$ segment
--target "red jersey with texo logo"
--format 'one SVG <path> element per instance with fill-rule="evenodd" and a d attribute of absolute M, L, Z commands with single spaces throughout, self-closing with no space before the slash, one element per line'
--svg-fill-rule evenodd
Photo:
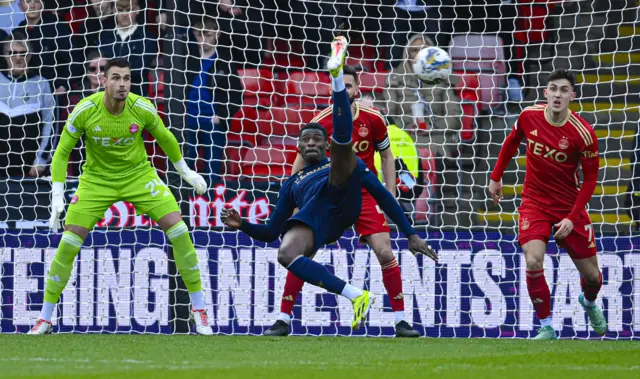
<path fill-rule="evenodd" d="M 354 153 L 360 158 L 375 175 L 378 174 L 374 164 L 374 156 L 376 151 L 384 151 L 390 147 L 390 142 L 388 137 L 386 124 L 382 115 L 376 110 L 370 107 L 361 105 L 356 102 L 355 104 L 356 112 L 352 115 L 353 123 L 352 145 Z M 318 114 L 312 121 L 321 124 L 327 131 L 330 139 L 333 130 L 332 107 L 329 107 Z M 330 153 L 328 150 L 327 154 L 329 157 Z"/>

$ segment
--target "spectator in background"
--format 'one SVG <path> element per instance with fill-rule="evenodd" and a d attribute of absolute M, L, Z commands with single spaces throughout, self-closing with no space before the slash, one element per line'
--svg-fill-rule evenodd
<path fill-rule="evenodd" d="M 382 24 L 383 30 L 391 35 L 382 38 L 380 42 L 389 47 L 389 57 L 393 68 L 403 63 L 403 46 L 406 46 L 409 36 L 417 34 L 426 35 L 440 46 L 448 46 L 453 23 L 453 7 L 457 5 L 457 0 L 396 0 L 393 7 L 382 7 L 383 17 L 393 21 Z M 392 31 L 388 27 L 393 27 Z"/>
<path fill-rule="evenodd" d="M 107 59 L 103 57 L 98 49 L 88 49 L 85 53 L 87 60 L 84 65 L 84 73 L 82 81 L 77 83 L 72 89 L 68 97 L 69 101 L 67 106 L 62 108 L 60 114 L 60 120 L 67 120 L 74 108 L 80 100 L 102 90 L 102 83 L 104 76 L 104 69 L 106 65 Z M 75 176 L 80 176 L 80 166 L 84 159 L 84 146 L 82 142 L 81 144 L 75 147 L 71 154 L 69 169 L 71 174 Z"/>
<path fill-rule="evenodd" d="M 0 35 L 2 39 L 11 33 L 13 29 L 19 26 L 19 24 L 25 20 L 25 16 L 19 4 L 21 0 L 0 0 Z"/>
<path fill-rule="evenodd" d="M 60 20 L 55 12 L 45 12 L 42 0 L 20 0 L 20 7 L 25 13 L 26 18 L 19 26 L 16 31 L 26 35 L 32 48 L 30 67 L 34 68 L 39 75 L 52 81 L 56 93 L 65 93 L 70 89 L 73 82 L 79 80 L 81 66 L 72 63 L 80 61 L 77 55 L 78 51 L 74 45 L 72 32 L 68 25 Z"/>
<path fill-rule="evenodd" d="M 74 33 L 78 36 L 79 44 L 84 47 L 98 47 L 100 34 L 103 30 L 108 31 L 116 29 L 115 14 L 115 9 L 114 0 L 87 0 L 86 4 L 74 6 L 69 13 L 68 20 Z"/>
<path fill-rule="evenodd" d="M 15 33 L 5 38 L 2 43 L 2 50 L 3 58 L 0 73 L 0 176 L 21 176 L 28 175 L 34 177 L 43 175 L 49 160 L 49 146 L 53 128 L 55 102 L 48 81 L 38 75 L 31 75 L 28 70 L 31 57 L 29 43 L 24 35 Z"/>
<path fill-rule="evenodd" d="M 112 30 L 104 30 L 100 33 L 99 44 L 105 58 L 124 57 L 128 59 L 131 65 L 132 79 L 132 87 L 131 92 L 143 96 L 147 96 L 146 86 L 143 86 L 144 78 L 147 78 L 149 73 L 147 64 L 156 58 L 158 51 L 156 39 L 148 29 L 143 25 L 139 23 L 140 9 L 138 0 L 116 0 L 115 4 L 116 14 L 116 28 Z"/>
<path fill-rule="evenodd" d="M 457 155 L 462 113 L 460 102 L 457 98 L 449 81 L 445 81 L 436 85 L 429 85 L 420 82 L 413 72 L 412 63 L 419 51 L 426 46 L 433 46 L 433 42 L 425 35 L 414 35 L 409 41 L 403 54 L 404 63 L 395 68 L 389 76 L 389 80 L 387 96 L 389 115 L 395 118 L 398 125 L 405 130 L 414 134 L 417 146 L 428 146 L 435 155 L 442 157 L 449 157 Z"/>
<path fill-rule="evenodd" d="M 237 69 L 230 59 L 226 50 L 218 50 L 218 38 L 220 34 L 218 25 L 214 18 L 203 16 L 196 20 L 192 32 L 196 44 L 192 48 L 186 64 L 187 70 L 187 85 L 185 97 L 186 102 L 188 137 L 188 155 L 195 169 L 195 163 L 198 156 L 198 147 L 203 148 L 204 168 L 204 173 L 208 175 L 210 184 L 222 181 L 223 154 L 226 143 L 226 133 L 232 118 L 242 105 L 242 95 L 243 87 L 238 75 Z"/>

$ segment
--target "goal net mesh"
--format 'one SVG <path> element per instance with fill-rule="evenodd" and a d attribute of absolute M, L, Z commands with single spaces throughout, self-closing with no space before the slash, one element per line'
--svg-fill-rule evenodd
<path fill-rule="evenodd" d="M 247 222 L 264 222 L 272 212 L 282 182 L 290 173 L 297 154 L 297 137 L 302 126 L 331 105 L 330 79 L 325 69 L 331 39 L 340 32 L 350 41 L 347 63 L 359 71 L 357 106 L 377 109 L 386 120 L 397 165 L 399 201 L 418 230 L 441 254 L 438 264 L 410 254 L 405 238 L 392 227 L 391 246 L 401 267 L 406 318 L 424 335 L 435 337 L 529 337 L 540 326 L 527 293 L 524 258 L 516 238 L 520 196 L 526 168 L 524 143 L 504 174 L 504 198 L 498 207 L 488 202 L 488 179 L 503 141 L 523 108 L 543 101 L 547 75 L 556 68 L 569 68 L 577 75 L 577 97 L 570 107 L 594 126 L 600 148 L 600 181 L 588 206 L 605 281 L 599 299 L 609 323 L 607 339 L 632 338 L 640 336 L 640 240 L 635 236 L 638 184 L 633 185 L 639 107 L 640 61 L 637 1 L 486 0 L 481 6 L 470 0 L 337 0 L 105 1 L 24 0 L 0 2 L 2 46 L 0 96 L 0 332 L 24 332 L 39 318 L 47 272 L 62 234 L 49 231 L 50 162 L 65 121 L 79 100 L 100 90 L 107 58 L 126 56 L 132 65 L 132 92 L 152 100 L 168 128 L 177 136 L 188 164 L 206 177 L 211 189 L 200 197 L 180 178 L 153 139 L 144 133 L 149 158 L 178 200 L 196 246 L 208 310 L 214 330 L 222 334 L 262 334 L 278 317 L 286 272 L 277 262 L 277 243 L 264 244 L 221 226 L 220 213 L 227 204 L 236 208 Z M 55 331 L 85 333 L 189 333 L 189 299 L 175 267 L 169 241 L 153 220 L 136 212 L 135 205 L 122 200 L 110 207 L 84 243 L 53 319 Z M 318 252 L 315 259 L 352 284 L 373 291 L 379 296 L 365 329 L 351 331 L 351 302 L 306 284 L 294 307 L 292 333 L 298 335 L 348 335 L 393 336 L 394 319 L 377 255 L 350 230 L 342 239 Z M 545 274 L 551 290 L 554 328 L 567 338 L 596 337 L 578 301 L 580 277 L 570 258 L 551 240 L 545 260 Z M 429 44 L 444 48 L 452 58 L 453 73 L 448 81 L 436 85 L 421 85 L 412 73 L 411 58 Z M 73 201 L 91 131 L 71 154 L 66 185 L 66 203 Z M 106 139 L 113 148 L 127 140 Z"/>

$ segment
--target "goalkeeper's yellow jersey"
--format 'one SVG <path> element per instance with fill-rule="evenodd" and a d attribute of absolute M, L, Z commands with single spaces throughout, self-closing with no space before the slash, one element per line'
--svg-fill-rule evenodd
<path fill-rule="evenodd" d="M 86 150 L 86 161 L 83 167 L 83 174 L 111 180 L 128 177 L 151 167 L 145 147 L 142 134 L 145 129 L 155 137 L 173 162 L 182 159 L 179 147 L 175 138 L 166 128 L 154 105 L 143 97 L 133 94 L 128 95 L 125 106 L 121 114 L 114 116 L 105 108 L 104 101 L 105 92 L 99 92 L 81 100 L 75 107 L 66 123 L 52 163 L 53 182 L 64 182 L 69 153 L 83 134 Z"/>

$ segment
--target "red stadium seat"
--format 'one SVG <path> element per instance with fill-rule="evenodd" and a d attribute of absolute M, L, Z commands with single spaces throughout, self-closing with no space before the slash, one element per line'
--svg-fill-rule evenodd
<path fill-rule="evenodd" d="M 252 145 L 249 144 L 242 141 L 228 141 L 227 145 L 225 148 L 224 153 L 225 171 L 224 175 L 230 180 L 237 180 L 241 172 L 241 165 L 242 159 L 248 150 L 252 148 Z"/>
<path fill-rule="evenodd" d="M 249 106 L 257 105 L 266 106 L 270 106 L 274 103 L 278 103 L 277 94 L 274 87 L 274 79 L 271 71 L 264 69 L 240 69 L 238 73 L 243 84 L 244 89 L 243 104 Z"/>
<path fill-rule="evenodd" d="M 388 73 L 384 72 L 373 73 L 367 72 L 362 72 L 359 76 L 360 83 L 359 87 L 362 92 L 377 92 L 381 93 L 385 90 L 387 85 L 386 80 L 387 82 Z"/>
<path fill-rule="evenodd" d="M 462 102 L 461 107 L 463 111 L 461 133 L 460 137 L 462 141 L 471 141 L 474 137 L 476 125 L 476 118 L 478 114 L 479 93 L 479 82 L 477 74 L 467 74 L 459 73 L 460 79 L 456 86 L 456 93 Z"/>
<path fill-rule="evenodd" d="M 325 107 L 330 104 L 331 92 L 330 77 L 328 73 L 304 72 L 295 72 L 290 75 L 287 86 L 287 95 L 285 101 L 287 105 L 292 106 L 298 105 L 302 106 Z"/>
<path fill-rule="evenodd" d="M 312 120 L 318 112 L 315 108 L 288 107 L 284 108 L 274 107 L 269 110 L 272 116 L 272 120 L 268 129 L 262 129 L 260 132 L 268 136 L 298 136 L 301 127 Z"/>
<path fill-rule="evenodd" d="M 247 150 L 244 156 L 241 166 L 241 174 L 247 179 L 262 181 L 271 181 L 278 180 L 290 174 L 297 152 L 294 148 L 278 150 L 269 145 L 264 145 L 256 148 Z"/>
<path fill-rule="evenodd" d="M 244 106 L 232 117 L 230 128 L 227 134 L 227 139 L 231 141 L 234 140 L 240 140 L 251 143 L 254 146 L 258 145 L 263 137 L 259 132 L 259 124 L 267 119 L 270 119 L 270 114 L 265 111 L 259 111 L 254 107 L 248 106 Z"/>

